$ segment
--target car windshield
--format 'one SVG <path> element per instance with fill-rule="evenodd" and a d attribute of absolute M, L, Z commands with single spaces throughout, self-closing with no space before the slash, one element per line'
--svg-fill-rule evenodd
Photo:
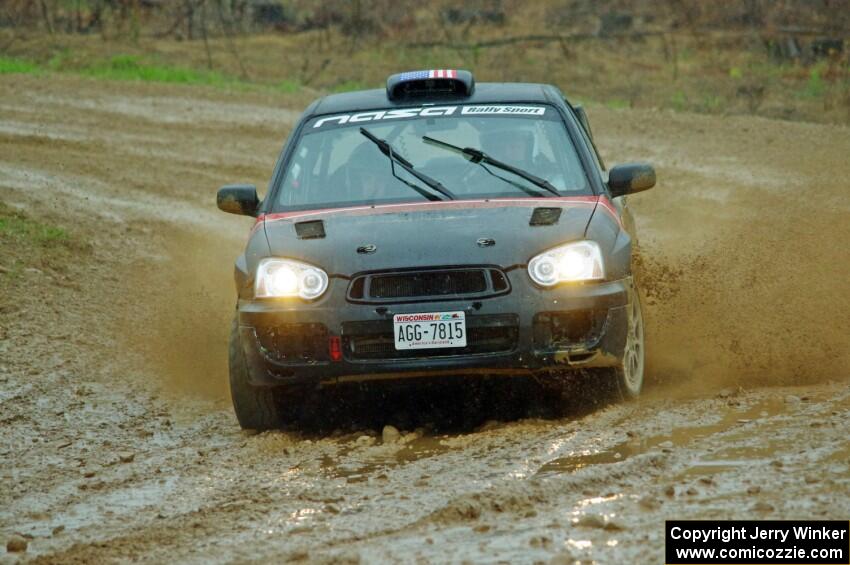
<path fill-rule="evenodd" d="M 275 197 L 273 211 L 426 201 L 431 190 L 420 178 L 396 164 L 394 174 L 390 159 L 361 129 L 390 145 L 394 154 L 405 159 L 419 172 L 437 181 L 457 198 L 466 199 L 527 197 L 531 195 L 545 197 L 554 195 L 518 174 L 469 159 L 462 154 L 428 142 L 423 137 L 434 139 L 456 146 L 482 151 L 489 157 L 546 181 L 563 196 L 590 194 L 590 188 L 576 151 L 558 112 L 552 106 L 536 105 L 462 105 L 382 110 L 317 117 L 306 123 Z"/>

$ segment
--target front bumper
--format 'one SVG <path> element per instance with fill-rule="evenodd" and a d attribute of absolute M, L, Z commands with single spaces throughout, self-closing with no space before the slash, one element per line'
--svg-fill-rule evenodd
<path fill-rule="evenodd" d="M 509 273 L 511 293 L 484 299 L 418 302 L 398 304 L 354 304 L 346 300 L 346 281 L 337 280 L 319 301 L 312 303 L 290 301 L 240 300 L 238 307 L 239 332 L 252 383 L 255 387 L 294 384 L 332 384 L 344 382 L 447 375 L 527 375 L 591 367 L 615 366 L 620 362 L 626 342 L 628 291 L 631 279 L 592 284 L 541 289 L 532 284 L 520 269 Z M 394 314 L 459 310 L 466 311 L 469 346 L 463 350 L 418 350 L 414 352 L 396 352 L 391 344 Z M 332 355 L 331 344 L 338 337 L 342 355 Z"/>

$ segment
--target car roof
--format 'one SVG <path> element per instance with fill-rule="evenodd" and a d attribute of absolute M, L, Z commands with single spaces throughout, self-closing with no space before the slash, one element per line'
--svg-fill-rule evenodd
<path fill-rule="evenodd" d="M 419 106 L 433 103 L 479 104 L 533 102 L 542 103 L 551 103 L 562 97 L 559 91 L 551 85 L 528 83 L 476 83 L 472 96 L 421 96 L 396 100 L 389 99 L 385 89 L 375 89 L 328 95 L 312 103 L 306 113 L 308 117 L 313 115 L 343 113 L 385 108 Z"/>

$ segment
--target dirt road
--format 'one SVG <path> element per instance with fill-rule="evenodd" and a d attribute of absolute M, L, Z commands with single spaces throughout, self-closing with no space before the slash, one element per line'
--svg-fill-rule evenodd
<path fill-rule="evenodd" d="M 641 401 L 598 408 L 524 383 L 450 384 L 418 390 L 331 391 L 313 401 L 313 414 L 297 430 L 251 435 L 240 432 L 226 396 L 226 334 L 232 311 L 231 267 L 251 222 L 214 210 L 214 189 L 227 182 L 267 183 L 274 159 L 297 114 L 274 95 L 93 81 L 66 77 L 5 77 L 0 78 L 0 201 L 42 223 L 64 227 L 72 238 L 60 251 L 45 250 L 36 265 L 9 244 L 0 250 L 0 528 L 1 541 L 21 537 L 28 545 L 26 552 L 0 554 L 2 562 L 306 560 L 317 561 L 428 560 L 662 562 L 665 518 L 847 518 L 850 514 L 850 380 L 850 262 L 846 244 L 850 239 L 850 129 L 740 117 L 723 118 L 590 107 L 591 120 L 608 163 L 646 159 L 658 165 L 659 187 L 631 201 L 640 227 L 652 382 Z M 396 426 L 401 435 L 381 437 L 384 425 Z"/>

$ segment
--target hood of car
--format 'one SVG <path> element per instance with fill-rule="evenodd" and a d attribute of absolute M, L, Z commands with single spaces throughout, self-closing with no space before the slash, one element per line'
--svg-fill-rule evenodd
<path fill-rule="evenodd" d="M 351 275 L 359 272 L 423 267 L 463 265 L 496 265 L 504 268 L 525 263 L 537 253 L 565 242 L 581 239 L 597 204 L 597 196 L 514 199 L 434 202 L 271 214 L 261 217 L 272 255 L 300 260 L 322 268 L 332 275 Z"/>

